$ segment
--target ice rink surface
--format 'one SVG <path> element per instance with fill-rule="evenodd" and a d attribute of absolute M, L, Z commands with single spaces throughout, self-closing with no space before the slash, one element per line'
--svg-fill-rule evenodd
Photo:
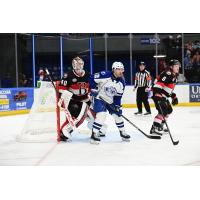
<path fill-rule="evenodd" d="M 111 116 L 107 115 L 106 122 L 108 124 L 108 128 L 106 137 L 102 139 L 101 144 L 97 145 L 93 145 L 89 143 L 90 131 L 86 134 L 73 133 L 72 142 L 70 143 L 59 143 L 55 142 L 47 143 L 23 143 L 16 140 L 17 135 L 19 135 L 26 121 L 28 115 L 23 115 L 3 117 L 0 118 L 0 165 L 12 165 L 16 166 L 29 165 L 57 165 L 55 166 L 64 165 L 200 165 L 200 107 L 174 107 L 174 111 L 168 120 L 168 124 L 171 130 L 173 137 L 180 140 L 179 145 L 175 146 L 172 145 L 169 135 L 163 135 L 161 140 L 152 140 L 145 137 L 127 122 L 125 122 L 125 127 L 127 131 L 131 136 L 131 142 L 122 142 L 117 129 Z M 131 109 L 124 109 L 123 114 L 139 127 L 147 133 L 149 133 L 156 110 L 153 108 L 152 116 L 134 116 L 135 109 L 129 108 Z M 85 123 L 82 128 L 85 129 Z"/>

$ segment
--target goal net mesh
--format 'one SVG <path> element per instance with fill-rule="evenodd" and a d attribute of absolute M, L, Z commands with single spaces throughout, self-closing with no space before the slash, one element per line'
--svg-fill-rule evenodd
<path fill-rule="evenodd" d="M 17 138 L 18 141 L 25 142 L 48 142 L 52 141 L 56 142 L 58 134 L 57 133 L 57 112 L 56 107 L 57 103 L 56 94 L 55 90 L 51 82 L 47 82 L 43 81 L 42 80 L 40 88 L 36 89 L 34 93 L 34 101 L 31 109 L 29 114 L 22 131 L 20 135 Z"/>

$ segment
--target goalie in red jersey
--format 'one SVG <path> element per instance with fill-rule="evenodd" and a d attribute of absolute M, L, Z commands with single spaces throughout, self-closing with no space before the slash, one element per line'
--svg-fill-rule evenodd
<path fill-rule="evenodd" d="M 164 130 L 165 132 L 169 130 L 167 130 L 163 128 L 164 124 L 164 119 L 166 120 L 173 111 L 171 104 L 176 106 L 178 103 L 178 99 L 173 91 L 174 91 L 175 85 L 177 82 L 177 78 L 179 74 L 179 70 L 181 66 L 180 61 L 174 59 L 169 62 L 169 65 L 166 70 L 161 73 L 157 78 L 157 82 L 155 84 L 152 89 L 153 91 L 153 95 L 152 99 L 154 100 L 155 106 L 159 113 L 155 116 L 154 121 L 152 127 L 150 131 L 150 134 L 155 134 L 162 135 Z M 169 97 L 172 99 L 171 103 L 168 99 Z"/>
<path fill-rule="evenodd" d="M 90 103 L 91 105 L 89 94 L 90 91 L 89 86 L 89 78 L 90 74 L 86 71 L 83 69 L 84 65 L 84 61 L 80 57 L 76 57 L 72 60 L 72 64 L 73 70 L 69 72 L 64 74 L 64 76 L 61 80 L 59 88 L 59 91 L 61 95 L 60 99 L 58 104 L 61 110 L 68 110 L 68 116 L 66 113 L 66 121 L 62 124 L 61 129 L 60 140 L 63 141 L 69 141 L 70 139 L 71 133 L 73 132 L 73 128 L 70 123 L 69 117 L 71 117 L 71 119 L 76 127 L 80 126 L 86 118 L 90 121 L 94 121 L 95 114 L 93 112 L 90 108 Z"/>

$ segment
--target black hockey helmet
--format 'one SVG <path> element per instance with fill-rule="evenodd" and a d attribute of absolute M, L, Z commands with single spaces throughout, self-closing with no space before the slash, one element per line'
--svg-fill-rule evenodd
<path fill-rule="evenodd" d="M 142 65 L 146 66 L 146 63 L 144 61 L 140 61 L 139 66 Z"/>
<path fill-rule="evenodd" d="M 176 65 L 180 65 L 178 66 L 181 67 L 181 63 L 176 59 L 173 59 L 169 61 L 169 67 Z"/>

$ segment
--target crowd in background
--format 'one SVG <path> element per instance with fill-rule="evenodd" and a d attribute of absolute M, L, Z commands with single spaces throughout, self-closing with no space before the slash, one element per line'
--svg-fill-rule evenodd
<path fill-rule="evenodd" d="M 191 41 L 185 44 L 185 49 L 184 66 L 186 79 L 191 83 L 200 82 L 200 41 L 196 40 L 197 41 Z"/>
<path fill-rule="evenodd" d="M 180 74 L 179 82 L 198 83 L 200 83 L 200 41 L 196 40 L 194 41 L 190 41 L 185 43 L 184 50 L 184 67 L 184 75 Z M 47 66 L 48 68 L 51 73 L 52 77 L 55 81 L 60 79 L 60 67 L 50 63 L 43 63 L 42 65 L 38 66 L 36 66 L 36 81 L 41 80 L 48 80 L 48 79 L 45 75 L 44 71 Z M 19 72 L 18 81 L 19 83 L 19 87 L 32 87 L 33 85 L 33 80 L 31 75 L 24 72 L 20 73 Z M 8 72 L 4 77 L 0 79 L 0 86 L 1 88 L 5 88 L 14 87 L 14 83 L 16 78 L 11 76 Z M 167 63 L 166 58 L 160 58 L 158 61 L 158 73 L 161 73 L 167 67 Z M 179 37 L 172 39 L 171 37 L 167 43 L 168 45 L 170 40 L 170 44 L 174 46 L 175 49 L 180 49 L 178 48 L 181 42 Z M 153 76 L 155 73 L 155 66 L 152 65 L 148 66 L 151 73 Z M 130 60 L 126 60 L 128 61 L 123 64 L 128 65 Z M 71 68 L 65 66 L 65 72 L 67 68 Z M 183 71 L 182 69 L 181 72 Z M 134 78 L 134 73 L 133 76 Z"/>

